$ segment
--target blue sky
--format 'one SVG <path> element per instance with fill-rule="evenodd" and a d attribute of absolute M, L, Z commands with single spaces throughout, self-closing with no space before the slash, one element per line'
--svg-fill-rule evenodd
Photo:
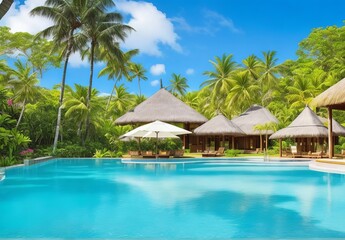
<path fill-rule="evenodd" d="M 144 1 L 134 1 L 120 0 L 115 2 L 125 18 L 125 22 L 136 29 L 123 45 L 123 49 L 139 48 L 142 53 L 133 60 L 142 64 L 147 71 L 147 81 L 141 83 L 143 94 L 150 96 L 160 88 L 157 80 L 162 79 L 164 87 L 168 85 L 172 73 L 180 74 L 186 77 L 191 90 L 198 90 L 200 85 L 207 78 L 201 73 L 212 68 L 210 61 L 216 56 L 220 56 L 224 53 L 233 54 L 236 61 L 240 62 L 249 55 L 254 54 L 261 57 L 262 51 L 275 50 L 280 62 L 296 58 L 295 53 L 301 40 L 307 37 L 313 28 L 322 27 L 333 25 L 342 26 L 344 18 L 345 1 L 341 0 L 285 0 L 236 0 L 180 0 L 168 1 L 164 0 Z M 50 25 L 49 21 L 31 17 L 27 14 L 33 7 L 43 4 L 45 0 L 25 0 L 16 3 L 0 24 L 10 26 L 13 31 L 26 31 L 34 33 Z M 74 56 L 69 67 L 67 75 L 67 84 L 72 85 L 76 83 L 88 86 L 89 70 L 88 63 L 80 61 L 78 56 Z M 52 69 L 44 73 L 40 85 L 49 88 L 61 81 L 62 69 Z M 110 93 L 114 82 L 103 78 L 97 78 L 98 71 L 105 65 L 97 64 L 95 71 L 94 86 L 102 93 Z M 122 81 L 131 93 L 138 93 L 137 80 L 131 83 Z"/>

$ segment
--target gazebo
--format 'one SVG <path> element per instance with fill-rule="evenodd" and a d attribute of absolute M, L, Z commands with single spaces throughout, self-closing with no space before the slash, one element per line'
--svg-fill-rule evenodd
<path fill-rule="evenodd" d="M 254 150 L 260 148 L 261 152 L 263 148 L 263 142 L 262 138 L 263 132 L 256 129 L 257 126 L 262 125 L 273 123 L 277 124 L 278 122 L 277 118 L 272 115 L 270 111 L 263 107 L 258 105 L 253 105 L 238 117 L 232 119 L 231 121 L 239 127 L 247 136 L 236 138 L 236 142 L 235 147 L 237 149 L 250 150 Z M 266 130 L 264 134 L 270 135 L 275 131 L 271 130 Z"/>
<path fill-rule="evenodd" d="M 318 144 L 322 144 L 324 140 L 328 135 L 327 129 L 317 115 L 307 106 L 305 108 L 298 116 L 288 127 L 281 129 L 270 136 L 270 139 L 279 139 L 280 157 L 282 157 L 282 144 L 281 139 L 286 138 L 290 138 L 294 139 L 297 143 L 297 150 L 301 152 L 315 151 L 316 145 Z"/>
<path fill-rule="evenodd" d="M 330 157 L 334 157 L 334 151 L 333 132 L 332 115 L 332 111 L 333 109 L 340 110 L 345 110 L 345 78 L 329 88 L 325 91 L 313 99 L 312 104 L 313 105 L 317 107 L 326 107 L 328 110 L 328 128 L 329 136 L 328 134 L 329 148 L 329 153 Z"/>
<path fill-rule="evenodd" d="M 198 150 L 204 151 L 206 148 L 206 146 L 211 146 L 216 149 L 221 146 L 234 149 L 235 147 L 235 143 L 234 138 L 237 136 L 244 136 L 245 134 L 238 126 L 221 114 L 220 114 L 215 117 L 211 119 L 194 130 L 194 132 L 198 137 L 198 144 L 199 142 Z"/>
<path fill-rule="evenodd" d="M 122 116 L 116 119 L 115 123 L 122 125 L 129 124 L 143 124 L 151 122 L 158 120 L 165 122 L 172 123 L 178 123 L 183 124 L 183 128 L 190 131 L 194 129 L 207 121 L 207 118 L 202 115 L 173 95 L 165 89 L 161 88 L 160 90 L 140 104 Z M 185 148 L 193 148 L 193 145 L 197 145 L 196 137 L 190 136 L 184 136 L 184 144 Z"/>

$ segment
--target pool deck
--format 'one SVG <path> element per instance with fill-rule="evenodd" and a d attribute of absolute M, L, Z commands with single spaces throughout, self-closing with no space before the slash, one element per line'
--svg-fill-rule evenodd
<path fill-rule="evenodd" d="M 345 174 L 345 160 L 343 159 L 316 159 L 318 160 L 311 161 L 309 164 L 309 168 L 312 170 L 324 172 L 341 174 Z"/>

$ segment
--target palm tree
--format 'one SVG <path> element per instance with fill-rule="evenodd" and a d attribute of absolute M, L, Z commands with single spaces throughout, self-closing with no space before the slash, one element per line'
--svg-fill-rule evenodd
<path fill-rule="evenodd" d="M 212 103 L 216 105 L 218 110 L 219 106 L 221 106 L 226 97 L 227 93 L 231 87 L 231 83 L 230 80 L 234 73 L 238 67 L 237 63 L 232 60 L 233 56 L 232 54 L 229 55 L 223 54 L 222 58 L 215 57 L 215 61 L 210 61 L 214 68 L 214 71 L 205 71 L 203 74 L 209 77 L 209 78 L 201 84 L 201 87 L 206 87 L 211 89 L 211 97 Z"/>
<path fill-rule="evenodd" d="M 243 69 L 244 72 L 248 72 L 251 77 L 255 80 L 259 79 L 260 73 L 263 69 L 263 63 L 254 55 L 250 55 L 250 56 L 243 60 L 242 62 L 244 66 Z"/>
<path fill-rule="evenodd" d="M 98 77 L 104 76 L 107 75 L 109 80 L 110 79 L 115 79 L 114 87 L 112 89 L 111 95 L 110 95 L 108 100 L 106 109 L 108 109 L 111 100 L 113 95 L 116 88 L 117 82 L 121 80 L 121 78 L 126 77 L 124 78 L 131 82 L 131 78 L 129 74 L 130 70 L 130 67 L 132 63 L 131 58 L 139 53 L 139 49 L 133 49 L 135 50 L 130 50 L 124 53 L 123 54 L 123 62 L 120 62 L 119 59 L 115 58 L 109 57 L 106 67 L 105 67 L 99 72 Z"/>
<path fill-rule="evenodd" d="M 21 103 L 22 107 L 22 109 L 19 117 L 17 123 L 16 128 L 18 127 L 20 123 L 24 113 L 27 102 L 33 100 L 35 96 L 40 93 L 39 92 L 37 87 L 38 81 L 36 72 L 32 72 L 32 69 L 20 61 L 18 61 L 14 64 L 17 69 L 16 70 L 12 70 L 12 76 L 13 78 L 7 83 L 13 87 L 14 93 L 14 100 L 17 102 Z"/>
<path fill-rule="evenodd" d="M 85 140 L 82 136 L 83 128 L 86 128 L 86 123 L 88 118 L 90 119 L 90 123 L 94 126 L 99 126 L 102 120 L 101 111 L 103 111 L 103 103 L 101 98 L 97 98 L 98 91 L 95 89 L 92 90 L 92 97 L 93 97 L 89 108 L 87 105 L 87 100 L 88 88 L 75 83 L 75 91 L 70 87 L 66 85 L 66 98 L 62 106 L 66 110 L 65 115 L 66 118 L 71 120 L 76 123 L 78 127 L 77 130 L 77 135 L 80 136 L 82 142 Z"/>
<path fill-rule="evenodd" d="M 274 89 L 277 87 L 278 75 L 280 72 L 281 65 L 277 65 L 276 51 L 266 51 L 268 52 L 263 52 L 264 59 L 262 62 L 262 66 L 263 66 L 261 75 L 259 79 L 261 87 L 262 95 L 261 97 L 262 101 L 262 105 L 265 105 L 264 102 L 269 102 L 270 98 L 271 100 L 271 95 Z"/>
<path fill-rule="evenodd" d="M 146 74 L 146 70 L 144 68 L 141 64 L 133 63 L 135 64 L 131 64 L 130 69 L 130 70 L 132 74 L 131 79 L 137 78 L 138 79 L 139 95 L 140 97 L 141 95 L 140 80 L 147 80 Z"/>
<path fill-rule="evenodd" d="M 176 94 L 178 94 L 182 96 L 184 96 L 186 92 L 186 89 L 190 87 L 188 86 L 187 82 L 187 79 L 179 74 L 178 75 L 174 73 L 172 74 L 172 78 L 170 81 L 170 86 L 169 84 L 168 89 L 171 93 Z"/>
<path fill-rule="evenodd" d="M 293 86 L 288 86 L 287 88 L 289 92 L 287 96 L 286 97 L 287 99 L 290 103 L 293 108 L 301 109 L 305 107 L 314 97 L 312 93 L 314 89 L 309 79 L 303 76 L 298 76 L 298 75 L 294 77 L 294 81 Z"/>
<path fill-rule="evenodd" d="M 87 107 L 90 107 L 90 105 L 92 94 L 92 87 L 95 57 L 99 54 L 101 49 L 103 49 L 116 58 L 121 62 L 123 62 L 122 52 L 119 46 L 118 41 L 124 41 L 127 36 L 127 33 L 133 29 L 126 25 L 122 24 L 122 18 L 121 14 L 114 12 L 108 13 L 96 7 L 94 11 L 90 11 L 89 16 L 85 23 L 81 26 L 81 31 L 78 36 L 78 42 L 83 43 L 89 42 L 89 47 L 87 50 L 89 56 L 90 66 L 90 70 L 89 85 L 87 99 Z M 89 124 L 89 119 L 87 119 L 86 124 L 86 133 L 85 138 L 88 138 Z M 94 1 L 90 1 L 90 4 L 99 4 L 99 3 Z M 95 7 L 92 5 L 90 5 L 90 7 Z"/>
<path fill-rule="evenodd" d="M 65 83 L 69 58 L 72 53 L 77 51 L 80 46 L 77 46 L 75 39 L 75 32 L 82 26 L 89 15 L 88 0 L 46 0 L 45 5 L 34 8 L 31 12 L 31 15 L 38 15 L 46 17 L 54 22 L 54 25 L 47 28 L 38 34 L 38 36 L 48 37 L 53 35 L 53 41 L 55 44 L 55 48 L 59 49 L 63 45 L 62 55 L 64 58 L 64 65 L 60 89 L 60 93 L 58 113 L 53 148 L 53 154 L 57 148 L 57 144 L 60 131 L 62 113 L 62 106 L 64 98 L 65 87 Z M 104 8 L 107 4 L 108 0 L 103 0 Z"/>
<path fill-rule="evenodd" d="M 10 8 L 14 1 L 15 0 L 2 0 L 2 2 L 0 4 L 0 19 L 5 15 Z"/>
<path fill-rule="evenodd" d="M 134 100 L 134 96 L 129 93 L 124 85 L 123 84 L 115 88 L 115 91 L 114 98 L 110 105 L 110 109 L 112 113 L 115 112 L 116 116 L 120 116 L 129 109 L 128 109 L 132 104 Z"/>
<path fill-rule="evenodd" d="M 260 89 L 260 88 L 252 79 L 249 74 L 249 72 L 240 72 L 232 76 L 231 82 L 233 87 L 231 88 L 227 97 L 227 105 L 229 109 L 233 109 L 233 113 L 239 113 L 241 112 L 250 106 L 255 101 L 257 93 Z"/>

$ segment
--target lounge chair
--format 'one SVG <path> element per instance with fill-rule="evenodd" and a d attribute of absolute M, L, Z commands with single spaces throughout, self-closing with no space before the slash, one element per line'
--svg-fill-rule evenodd
<path fill-rule="evenodd" d="M 319 152 L 308 152 L 308 156 L 306 157 L 313 158 L 322 158 L 322 151 L 317 151 Z"/>
<path fill-rule="evenodd" d="M 183 157 L 184 153 L 184 152 L 183 148 L 182 150 L 175 150 L 173 156 L 173 157 L 178 158 L 179 158 Z"/>
<path fill-rule="evenodd" d="M 163 158 L 169 158 L 170 156 L 170 151 L 161 151 L 160 149 L 158 156 L 158 157 Z"/>
<path fill-rule="evenodd" d="M 128 156 L 129 154 L 131 158 L 136 157 L 140 157 L 140 152 L 138 151 L 128 151 Z"/>
<path fill-rule="evenodd" d="M 297 146 L 291 146 L 291 153 L 293 158 L 298 157 L 302 157 L 302 154 L 297 151 Z"/>
<path fill-rule="evenodd" d="M 143 158 L 155 158 L 155 156 L 152 151 L 143 151 L 142 154 Z"/>
<path fill-rule="evenodd" d="M 219 147 L 218 151 L 211 151 L 202 153 L 202 157 L 219 157 L 224 156 L 224 152 L 225 148 L 223 147 Z"/>

